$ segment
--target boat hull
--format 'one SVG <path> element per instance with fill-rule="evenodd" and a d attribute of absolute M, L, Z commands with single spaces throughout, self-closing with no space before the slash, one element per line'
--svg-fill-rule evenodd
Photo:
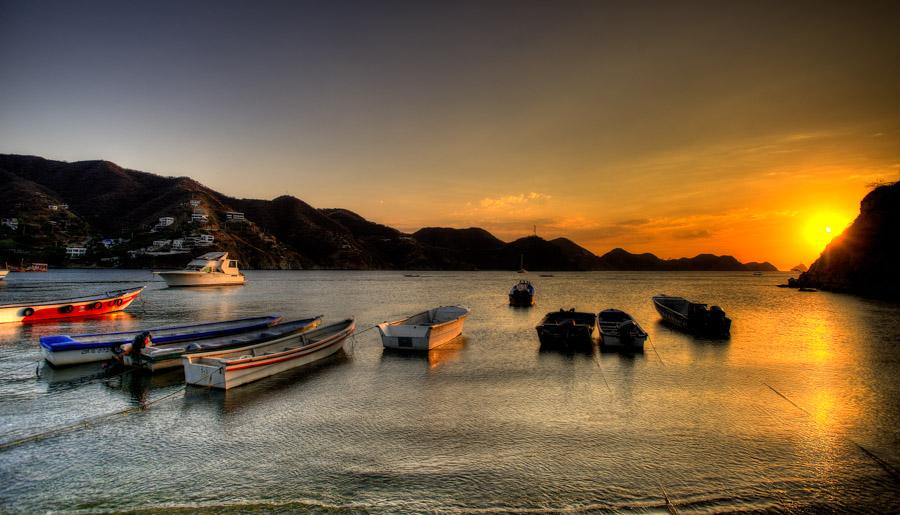
<path fill-rule="evenodd" d="M 526 292 L 515 292 L 509 294 L 509 305 L 515 307 L 530 307 L 534 305 L 534 298 L 533 294 Z"/>
<path fill-rule="evenodd" d="M 715 306 L 708 311 L 705 304 L 692 303 L 680 297 L 657 296 L 652 299 L 655 308 L 665 322 L 669 325 L 686 332 L 696 335 L 713 338 L 728 338 L 730 335 L 731 319 L 725 316 L 723 311 Z M 681 306 L 678 302 L 683 302 L 686 306 Z"/>
<path fill-rule="evenodd" d="M 204 386 L 226 390 L 327 358 L 341 350 L 347 337 L 353 333 L 356 324 L 351 321 L 347 327 L 325 338 L 321 341 L 305 346 L 300 346 L 304 334 L 294 335 L 276 342 L 271 342 L 266 346 L 278 344 L 290 345 L 294 341 L 298 346 L 290 350 L 273 354 L 234 360 L 224 360 L 208 359 L 218 354 L 234 353 L 247 351 L 252 356 L 253 347 L 232 350 L 220 353 L 185 355 L 183 361 L 186 384 Z"/>
<path fill-rule="evenodd" d="M 135 300 L 145 287 L 111 292 L 104 294 L 75 298 L 43 303 L 23 304 L 0 306 L 0 323 L 31 323 L 61 319 L 101 315 L 124 310 Z"/>
<path fill-rule="evenodd" d="M 41 351 L 45 360 L 51 364 L 58 367 L 110 360 L 114 357 L 111 347 L 101 348 L 90 348 L 61 351 L 52 351 L 42 346 Z"/>
<path fill-rule="evenodd" d="M 383 347 L 390 349 L 426 351 L 448 343 L 461 335 L 463 331 L 465 320 L 468 315 L 468 308 L 454 306 L 450 308 L 458 308 L 466 311 L 456 318 L 445 322 L 432 325 L 408 325 L 395 323 L 382 323 L 377 326 L 382 339 Z M 409 318 L 425 315 L 422 313 Z"/>
<path fill-rule="evenodd" d="M 215 286 L 228 285 L 242 285 L 246 282 L 244 275 L 233 275 L 217 272 L 171 271 L 173 272 L 156 272 L 166 282 L 169 287 Z"/>
<path fill-rule="evenodd" d="M 593 345 L 593 333 L 596 322 L 596 315 L 589 313 L 559 310 L 561 311 L 548 313 L 535 328 L 542 346 L 580 347 Z"/>

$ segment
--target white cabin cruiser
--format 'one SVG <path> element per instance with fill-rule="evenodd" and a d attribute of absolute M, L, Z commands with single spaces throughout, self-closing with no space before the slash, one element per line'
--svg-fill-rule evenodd
<path fill-rule="evenodd" d="M 448 342 L 462 333 L 464 322 L 470 311 L 466 306 L 442 306 L 398 320 L 383 323 L 378 325 L 384 347 L 395 349 L 428 350 Z"/>
<path fill-rule="evenodd" d="M 232 285 L 243 285 L 246 277 L 238 270 L 237 260 L 228 259 L 228 252 L 210 252 L 196 258 L 189 263 L 184 270 L 179 271 L 157 272 L 167 283 L 169 287 L 194 286 Z"/>

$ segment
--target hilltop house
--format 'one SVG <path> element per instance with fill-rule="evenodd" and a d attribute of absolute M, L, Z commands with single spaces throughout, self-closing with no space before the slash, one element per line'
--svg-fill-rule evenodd
<path fill-rule="evenodd" d="M 227 222 L 245 222 L 246 220 L 244 213 L 240 212 L 226 212 L 225 214 Z"/>
<path fill-rule="evenodd" d="M 201 234 L 199 235 L 193 235 L 186 238 L 185 237 L 185 241 L 197 247 L 203 247 L 212 245 L 214 241 L 214 236 L 209 234 Z"/>
<path fill-rule="evenodd" d="M 67 247 L 65 253 L 66 251 L 66 256 L 70 258 L 75 259 L 85 256 L 86 252 L 86 247 Z"/>
<path fill-rule="evenodd" d="M 189 206 L 195 208 L 199 206 L 200 204 L 200 200 L 195 199 L 191 199 L 188 203 Z"/>

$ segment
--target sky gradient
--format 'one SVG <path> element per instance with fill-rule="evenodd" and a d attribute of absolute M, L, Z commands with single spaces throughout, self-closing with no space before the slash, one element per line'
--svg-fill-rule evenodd
<path fill-rule="evenodd" d="M 813 261 L 827 241 L 855 217 L 860 200 L 873 182 L 900 179 L 900 3 L 690 3 L 516 2 L 0 2 L 0 152 L 31 154 L 61 160 L 106 159 L 126 167 L 167 175 L 186 175 L 228 195 L 260 199 L 290 193 L 317 207 L 345 207 L 375 221 L 409 231 L 425 226 L 480 226 L 507 240 L 530 234 L 535 224 L 541 237 L 566 236 L 599 254 L 618 246 L 669 258 L 708 252 L 773 263 L 782 268 Z"/>

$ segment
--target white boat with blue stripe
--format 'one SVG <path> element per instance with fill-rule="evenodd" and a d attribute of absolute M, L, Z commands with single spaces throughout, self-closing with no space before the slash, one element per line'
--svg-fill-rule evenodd
<path fill-rule="evenodd" d="M 108 360 L 113 358 L 113 347 L 132 343 L 137 336 L 148 332 L 154 344 L 171 343 L 199 340 L 243 333 L 266 328 L 278 323 L 282 318 L 277 315 L 266 316 L 196 324 L 153 328 L 133 331 L 72 335 L 53 335 L 40 337 L 40 344 L 43 356 L 51 365 L 60 366 Z"/>

